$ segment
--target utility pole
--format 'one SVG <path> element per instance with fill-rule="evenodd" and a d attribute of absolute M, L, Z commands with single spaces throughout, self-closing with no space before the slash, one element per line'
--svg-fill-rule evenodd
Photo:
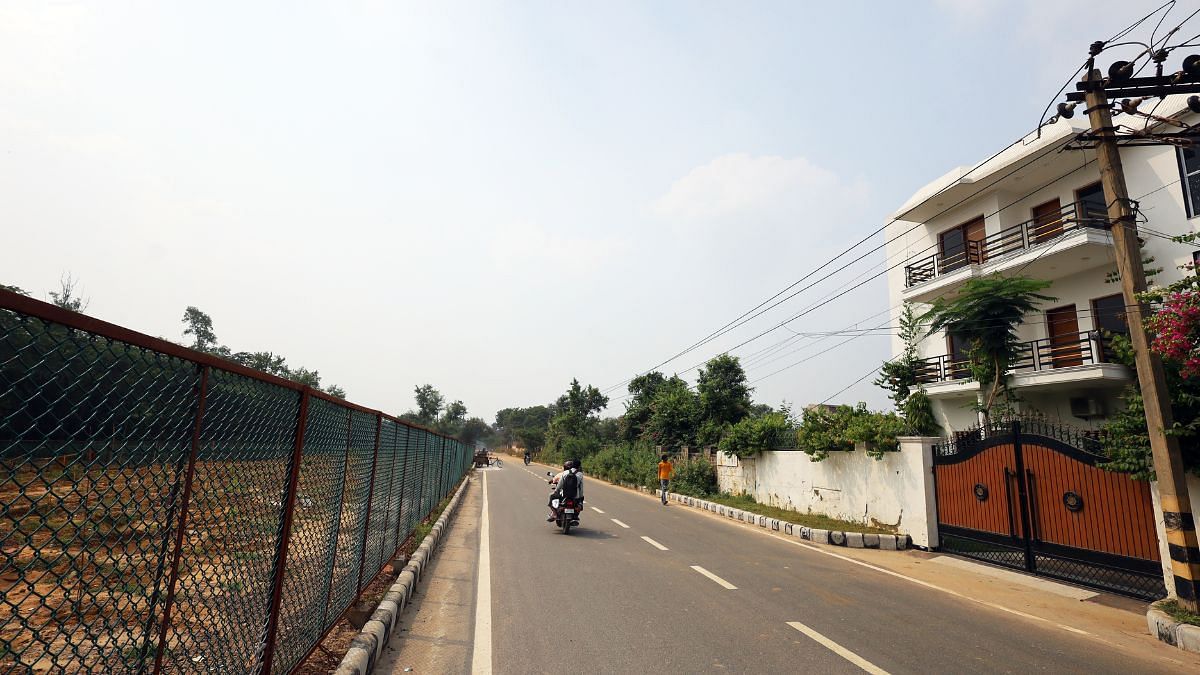
<path fill-rule="evenodd" d="M 1130 202 L 1109 104 L 1100 70 L 1090 70 L 1080 88 L 1086 92 L 1085 99 L 1092 132 L 1096 139 L 1096 150 L 1112 233 L 1126 311 L 1126 320 L 1134 350 L 1136 369 L 1144 405 L 1148 431 L 1173 572 L 1175 593 L 1181 605 L 1193 612 L 1197 612 L 1200 592 L 1200 553 L 1178 440 L 1165 432 L 1173 421 L 1162 360 L 1151 351 L 1143 320 L 1145 307 L 1138 297 L 1147 287 L 1134 214 Z"/>

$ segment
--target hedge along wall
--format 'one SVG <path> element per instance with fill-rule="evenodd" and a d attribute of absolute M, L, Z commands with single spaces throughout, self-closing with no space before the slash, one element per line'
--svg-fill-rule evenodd
<path fill-rule="evenodd" d="M 896 527 L 898 532 L 909 535 L 914 545 L 929 548 L 937 545 L 936 510 L 932 466 L 932 446 L 936 438 L 902 438 L 899 451 L 887 453 L 878 461 L 861 449 L 851 452 L 833 452 L 824 461 L 814 462 L 803 451 L 766 451 L 752 458 L 740 458 L 722 453 L 718 453 L 717 470 L 720 489 L 731 494 L 749 494 L 759 503 L 866 524 L 876 523 Z"/>

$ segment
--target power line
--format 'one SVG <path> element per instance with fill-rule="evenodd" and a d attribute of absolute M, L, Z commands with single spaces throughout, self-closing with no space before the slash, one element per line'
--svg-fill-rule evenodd
<path fill-rule="evenodd" d="M 865 237 L 783 289 L 704 338 L 640 374 L 646 374 L 659 368 L 776 307 L 813 286 L 806 286 L 760 311 L 761 308 L 843 257 L 876 235 L 882 232 L 899 219 L 891 219 Z M 1034 156 L 1024 163 L 929 218 L 932 219 L 938 217 L 972 199 L 1014 173 L 1039 160 L 1041 156 Z M 1024 143 L 1028 133 L 978 164 L 956 180 L 949 183 L 927 198 L 932 199 L 958 184 L 964 179 L 1019 143 Z M 905 236 L 923 225 L 918 223 L 906 231 L 894 236 L 869 252 L 877 251 L 901 237 Z M 634 378 L 629 378 L 604 389 L 602 393 L 608 393 L 630 382 Z M 1066 147 L 1073 139 L 1062 144 L 1058 149 Z"/>

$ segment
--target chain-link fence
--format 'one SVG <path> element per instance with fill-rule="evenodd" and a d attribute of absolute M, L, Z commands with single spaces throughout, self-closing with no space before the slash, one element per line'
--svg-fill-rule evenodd
<path fill-rule="evenodd" d="M 0 673 L 123 672 L 286 673 L 300 663 L 389 561 L 412 530 L 455 486 L 470 466 L 471 452 L 463 443 L 291 382 L 0 290 Z"/>

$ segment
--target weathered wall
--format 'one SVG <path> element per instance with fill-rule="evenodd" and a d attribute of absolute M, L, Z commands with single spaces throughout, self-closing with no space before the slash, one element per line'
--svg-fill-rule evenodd
<path fill-rule="evenodd" d="M 831 453 L 823 462 L 812 462 L 806 453 L 799 451 L 769 451 L 750 459 L 741 459 L 721 454 L 718 458 L 718 480 L 721 490 L 735 494 L 751 494 L 758 502 L 805 513 L 815 513 L 863 524 L 877 523 L 896 527 L 899 532 L 909 534 L 914 545 L 922 547 L 936 546 L 936 513 L 934 501 L 932 466 L 932 444 L 936 439 L 909 438 L 901 440 L 901 451 L 886 454 L 881 460 L 875 460 L 863 451 Z"/>

